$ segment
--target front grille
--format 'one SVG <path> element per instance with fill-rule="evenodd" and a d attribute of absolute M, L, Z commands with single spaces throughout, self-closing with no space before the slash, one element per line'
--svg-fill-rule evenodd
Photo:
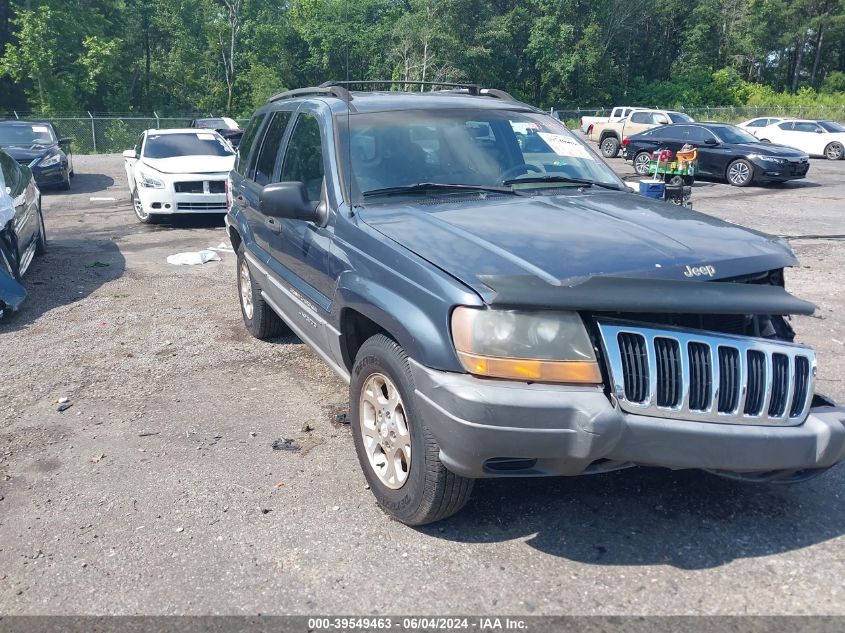
<path fill-rule="evenodd" d="M 196 203 L 186 202 L 179 202 L 177 205 L 177 210 L 211 211 L 223 211 L 227 210 L 227 206 L 225 202 Z"/>
<path fill-rule="evenodd" d="M 176 193 L 191 193 L 204 194 L 204 181 L 183 181 L 181 182 L 174 182 L 174 188 Z"/>
<path fill-rule="evenodd" d="M 225 180 L 213 180 L 209 181 L 183 181 L 174 183 L 174 189 L 176 193 L 199 194 L 203 194 L 207 193 L 214 194 L 218 194 L 225 193 Z"/>
<path fill-rule="evenodd" d="M 628 412 L 663 417 L 740 424 L 786 425 L 801 423 L 806 416 L 812 399 L 815 371 L 815 355 L 811 348 L 784 342 L 685 329 L 644 326 L 613 321 L 598 320 L 613 389 L 622 408 Z"/>

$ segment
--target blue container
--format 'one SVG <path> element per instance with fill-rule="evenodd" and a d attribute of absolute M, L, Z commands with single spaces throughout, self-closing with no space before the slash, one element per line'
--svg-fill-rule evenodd
<path fill-rule="evenodd" d="M 665 185 L 663 181 L 651 180 L 641 180 L 639 183 L 639 191 L 640 195 L 650 198 L 659 199 L 663 199 L 664 195 Z"/>

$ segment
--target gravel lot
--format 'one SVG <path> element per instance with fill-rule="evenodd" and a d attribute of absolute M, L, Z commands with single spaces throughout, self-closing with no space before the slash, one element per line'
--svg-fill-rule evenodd
<path fill-rule="evenodd" d="M 377 508 L 357 464 L 349 430 L 335 419 L 346 408 L 347 389 L 314 354 L 294 338 L 268 343 L 251 340 L 242 326 L 236 295 L 233 254 L 200 267 L 174 267 L 164 261 L 168 254 L 214 246 L 226 239 L 220 218 L 192 218 L 150 228 L 134 222 L 120 156 L 79 157 L 72 191 L 44 193 L 44 207 L 51 248 L 25 278 L 30 295 L 20 312 L 0 324 L 0 614 L 492 613 L 497 614 L 845 614 L 845 466 L 805 484 L 785 487 L 743 485 L 699 473 L 644 469 L 580 478 L 480 482 L 462 514 L 432 527 L 412 529 L 390 521 Z M 788 273 L 788 288 L 821 306 L 815 317 L 796 319 L 800 340 L 815 345 L 820 361 L 819 389 L 845 401 L 845 300 L 841 277 L 845 264 L 845 164 L 814 160 L 806 182 L 740 190 L 721 184 L 697 183 L 694 195 L 695 208 L 733 222 L 791 237 L 802 266 Z M 297 439 L 300 452 L 274 451 L 270 445 L 279 437 Z M 622 174 L 634 173 L 619 159 L 610 162 Z M 61 397 L 70 398 L 70 409 L 56 411 Z"/>

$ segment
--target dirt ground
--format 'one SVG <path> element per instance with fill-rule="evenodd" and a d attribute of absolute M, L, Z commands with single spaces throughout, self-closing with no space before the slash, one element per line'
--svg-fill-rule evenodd
<path fill-rule="evenodd" d="M 325 613 L 666 614 L 845 614 L 845 466 L 802 485 L 781 487 L 740 484 L 699 473 L 642 468 L 592 477 L 480 482 L 462 514 L 433 526 L 413 530 L 388 520 L 376 506 L 356 461 L 349 430 L 340 422 L 347 403 L 346 386 L 311 352 L 295 338 L 261 343 L 245 334 L 237 302 L 233 254 L 221 253 L 222 261 L 190 268 L 167 265 L 166 255 L 216 246 L 226 239 L 220 218 L 190 218 L 155 227 L 140 226 L 131 212 L 120 156 L 78 157 L 72 191 L 44 193 L 44 205 L 50 248 L 24 279 L 30 294 L 21 311 L 0 323 L 0 614 L 188 614 Z M 819 358 L 819 390 L 845 401 L 845 292 L 845 164 L 814 160 L 806 182 L 740 190 L 722 184 L 700 183 L 695 186 L 695 208 L 724 219 L 790 237 L 802 265 L 788 273 L 788 289 L 820 306 L 815 317 L 795 319 L 800 340 L 815 345 Z M 300 451 L 273 450 L 278 438 L 296 439 Z M 617 158 L 612 166 L 630 176 L 632 169 Z M 72 406 L 59 413 L 58 399 L 67 397 Z"/>

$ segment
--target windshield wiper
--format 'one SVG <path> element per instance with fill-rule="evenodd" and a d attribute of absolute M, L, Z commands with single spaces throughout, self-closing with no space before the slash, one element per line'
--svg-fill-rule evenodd
<path fill-rule="evenodd" d="M 432 190 L 453 191 L 471 191 L 501 193 L 515 195 L 522 195 L 507 187 L 444 183 L 424 182 L 408 185 L 382 188 L 364 191 L 362 195 L 366 197 L 381 195 L 398 195 Z"/>
<path fill-rule="evenodd" d="M 623 191 L 619 187 L 609 183 L 604 183 L 587 179 L 577 178 L 559 175 L 545 175 L 541 176 L 519 177 L 503 181 L 503 185 L 510 185 L 522 183 L 562 183 L 575 184 L 585 186 L 595 186 L 618 191 Z"/>

